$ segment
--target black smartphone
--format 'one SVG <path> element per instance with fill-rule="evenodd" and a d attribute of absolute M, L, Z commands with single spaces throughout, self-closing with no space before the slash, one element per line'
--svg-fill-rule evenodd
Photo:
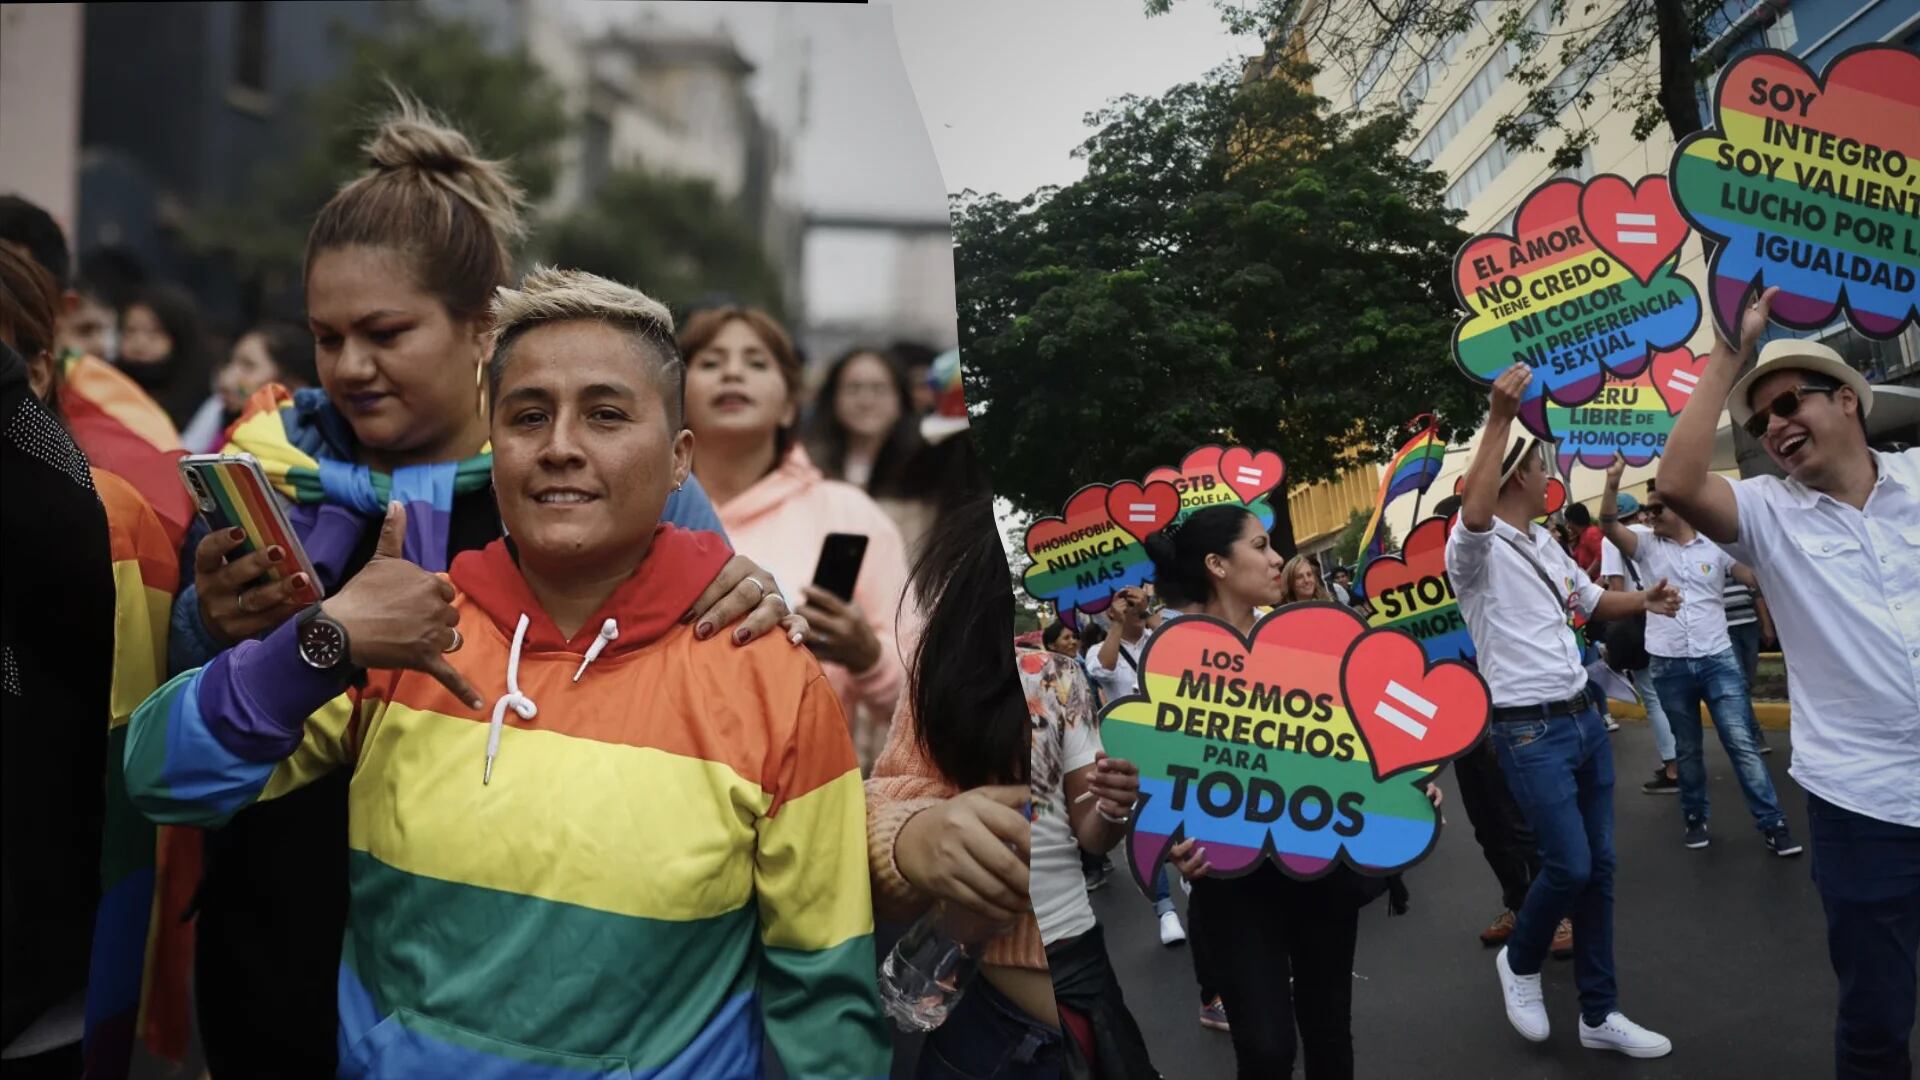
<path fill-rule="evenodd" d="M 830 533 L 824 539 L 813 582 L 814 586 L 829 592 L 846 602 L 851 600 L 869 539 L 865 534 Z"/>

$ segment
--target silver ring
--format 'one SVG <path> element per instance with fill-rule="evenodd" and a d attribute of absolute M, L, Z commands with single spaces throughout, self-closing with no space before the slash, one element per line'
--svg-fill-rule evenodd
<path fill-rule="evenodd" d="M 453 641 L 447 648 L 443 649 L 443 654 L 448 654 L 456 652 L 463 646 L 463 638 L 457 627 L 452 628 L 453 637 Z"/>
<path fill-rule="evenodd" d="M 749 576 L 743 579 L 743 584 L 753 584 L 759 591 L 759 596 L 756 600 L 756 605 L 767 596 L 767 588 L 753 576 Z"/>
<path fill-rule="evenodd" d="M 242 591 L 237 595 L 236 602 L 236 607 L 239 613 L 249 615 L 254 613 L 253 609 L 249 606 L 248 601 L 250 593 L 246 591 Z"/>

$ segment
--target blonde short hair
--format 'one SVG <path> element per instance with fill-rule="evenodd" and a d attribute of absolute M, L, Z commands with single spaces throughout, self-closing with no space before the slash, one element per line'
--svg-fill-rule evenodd
<path fill-rule="evenodd" d="M 675 343 L 673 318 L 665 305 L 638 290 L 583 271 L 537 266 L 516 289 L 504 286 L 497 289 L 491 309 L 492 351 L 488 366 L 488 401 L 494 400 L 513 346 L 526 331 L 545 324 L 570 321 L 589 321 L 607 324 L 628 334 L 659 389 L 672 426 L 678 429 L 683 413 L 683 366 Z"/>

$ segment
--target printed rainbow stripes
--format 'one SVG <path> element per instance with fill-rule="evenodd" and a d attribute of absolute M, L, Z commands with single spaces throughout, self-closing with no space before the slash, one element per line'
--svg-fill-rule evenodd
<path fill-rule="evenodd" d="M 1385 539 L 1379 530 L 1386 507 L 1395 499 L 1411 491 L 1424 493 L 1439 475 L 1446 453 L 1446 444 L 1437 436 L 1437 422 L 1431 414 L 1423 414 L 1409 422 L 1409 426 L 1420 425 L 1420 430 L 1399 449 L 1383 472 L 1380 490 L 1372 516 L 1362 534 L 1357 568 L 1353 579 L 1363 583 L 1366 564 L 1384 553 Z"/>

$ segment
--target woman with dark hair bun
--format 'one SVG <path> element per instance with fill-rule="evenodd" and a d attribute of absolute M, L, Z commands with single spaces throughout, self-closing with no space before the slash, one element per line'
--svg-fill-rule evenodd
<path fill-rule="evenodd" d="M 1205 956 L 1228 1015 L 1241 1080 L 1291 1076 L 1299 1043 L 1304 1043 L 1307 1080 L 1350 1080 L 1355 1074 L 1351 1032 L 1352 969 L 1360 908 L 1388 890 L 1387 879 L 1362 876 L 1344 865 L 1311 882 L 1292 879 L 1271 863 L 1233 880 L 1209 879 L 1205 850 L 1190 838 L 1171 849 L 1170 859 L 1192 883 L 1189 928 L 1198 957 Z M 1208 507 L 1146 538 L 1158 590 L 1186 599 L 1185 614 L 1209 614 L 1248 636 L 1258 620 L 1256 609 L 1280 605 L 1286 596 L 1285 562 L 1254 515 L 1237 506 Z M 1439 806 L 1439 788 L 1428 785 L 1428 796 Z"/>

